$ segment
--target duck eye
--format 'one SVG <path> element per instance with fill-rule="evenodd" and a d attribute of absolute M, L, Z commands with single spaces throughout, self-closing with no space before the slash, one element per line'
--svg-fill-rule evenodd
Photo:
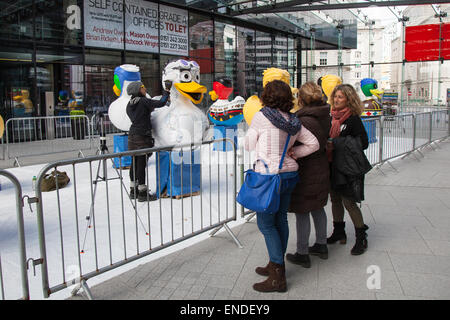
<path fill-rule="evenodd" d="M 200 81 L 200 76 L 198 73 L 195 77 L 195 81 L 199 83 Z"/>
<path fill-rule="evenodd" d="M 188 71 L 182 71 L 180 74 L 180 80 L 183 82 L 190 82 L 192 80 L 192 76 L 190 72 Z"/>

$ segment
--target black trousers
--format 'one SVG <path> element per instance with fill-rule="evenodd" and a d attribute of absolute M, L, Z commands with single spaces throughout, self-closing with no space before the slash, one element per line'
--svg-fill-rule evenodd
<path fill-rule="evenodd" d="M 148 153 L 143 155 L 133 156 L 129 172 L 130 177 L 130 181 L 135 182 L 135 186 L 142 185 L 146 185 L 146 171 L 148 159 L 153 153 Z M 153 147 L 154 143 L 153 138 L 149 136 L 133 135 L 129 135 L 128 140 L 128 150 L 137 150 L 142 149 L 149 148 Z"/>

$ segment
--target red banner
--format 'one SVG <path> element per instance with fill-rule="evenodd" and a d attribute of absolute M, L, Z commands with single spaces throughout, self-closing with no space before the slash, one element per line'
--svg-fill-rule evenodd
<path fill-rule="evenodd" d="M 406 61 L 430 61 L 439 60 L 439 32 L 440 24 L 434 24 L 432 25 L 425 25 L 406 27 L 405 34 L 405 57 Z"/>

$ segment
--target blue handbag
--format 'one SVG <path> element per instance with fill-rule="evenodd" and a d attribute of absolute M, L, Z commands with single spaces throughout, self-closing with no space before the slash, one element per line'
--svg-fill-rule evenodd
<path fill-rule="evenodd" d="M 280 199 L 282 180 L 279 173 L 275 174 L 270 174 L 267 164 L 261 159 L 257 159 L 253 165 L 253 169 L 247 170 L 244 182 L 237 196 L 236 201 L 244 207 L 250 210 L 261 213 L 274 213 L 278 211 L 280 203 Z M 266 173 L 259 173 L 254 171 L 255 167 L 256 161 L 261 161 L 264 165 L 266 169 Z M 279 166 L 279 170 L 281 169 L 287 149 L 288 144 L 290 139 L 290 135 L 288 135 Z"/>

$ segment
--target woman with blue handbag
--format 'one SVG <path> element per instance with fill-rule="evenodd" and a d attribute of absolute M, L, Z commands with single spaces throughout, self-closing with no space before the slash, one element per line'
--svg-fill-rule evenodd
<path fill-rule="evenodd" d="M 299 180 L 297 169 L 299 164 L 285 152 L 293 146 L 296 141 L 302 142 L 299 146 L 292 148 L 293 153 L 298 159 L 319 150 L 319 143 L 317 139 L 312 133 L 302 126 L 300 120 L 290 112 L 294 105 L 291 89 L 287 84 L 279 80 L 275 80 L 265 85 L 261 99 L 263 107 L 253 118 L 245 138 L 245 149 L 256 153 L 256 163 L 253 170 L 261 174 L 266 173 L 279 176 L 280 181 L 279 188 L 279 203 L 278 210 L 274 212 L 257 212 L 257 225 L 264 237 L 269 256 L 269 263 L 264 267 L 255 268 L 256 273 L 269 277 L 264 281 L 253 285 L 254 290 L 261 292 L 283 292 L 287 290 L 284 258 L 286 251 L 289 233 L 287 217 L 287 212 L 292 191 Z M 255 203 L 261 200 L 255 198 Z"/>

